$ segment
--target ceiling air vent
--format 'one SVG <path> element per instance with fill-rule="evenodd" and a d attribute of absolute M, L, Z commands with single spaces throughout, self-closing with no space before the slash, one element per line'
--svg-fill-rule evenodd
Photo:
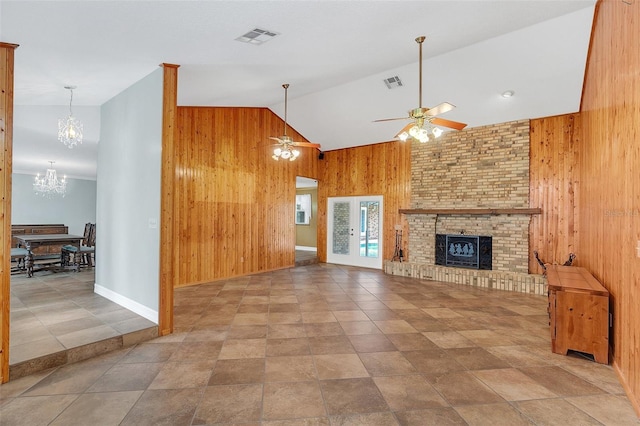
<path fill-rule="evenodd" d="M 235 40 L 247 43 L 258 45 L 262 44 L 270 40 L 276 36 L 280 33 L 275 33 L 270 31 L 258 28 L 254 29 L 235 39 Z"/>
<path fill-rule="evenodd" d="M 388 89 L 393 89 L 399 87 L 403 85 L 399 77 L 398 76 L 394 76 L 394 77 L 387 78 L 383 80 L 386 85 Z"/>

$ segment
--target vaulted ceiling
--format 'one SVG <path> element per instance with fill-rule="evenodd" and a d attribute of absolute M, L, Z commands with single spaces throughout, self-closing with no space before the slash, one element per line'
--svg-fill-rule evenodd
<path fill-rule="evenodd" d="M 1 1 L 0 6 L 0 41 L 17 44 L 15 74 L 14 171 L 28 173 L 44 170 L 50 159 L 69 176 L 95 178 L 100 105 L 156 69 L 161 62 L 180 64 L 178 105 L 268 107 L 283 117 L 283 83 L 289 83 L 288 123 L 308 139 L 321 144 L 324 151 L 391 140 L 405 122 L 372 123 L 375 119 L 407 116 L 407 110 L 418 107 L 418 46 L 413 39 L 424 34 L 423 104 L 428 107 L 447 101 L 458 107 L 442 118 L 465 122 L 471 127 L 525 118 L 533 118 L 578 111 L 595 0 L 489 1 L 154 1 Z M 70 151 L 56 140 L 58 118 L 68 114 L 69 94 L 63 86 L 75 84 L 73 114 L 85 123 L 85 144 Z M 235 40 L 256 27 L 278 34 L 260 46 Z M 403 86 L 389 90 L 382 80 L 398 76 Z M 500 96 L 507 89 L 516 92 L 510 99 Z"/>

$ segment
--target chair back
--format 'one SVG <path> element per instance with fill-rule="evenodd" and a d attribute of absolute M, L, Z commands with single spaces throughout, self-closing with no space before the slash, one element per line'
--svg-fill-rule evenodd
<path fill-rule="evenodd" d="M 96 225 L 97 224 L 93 223 L 91 224 L 87 224 L 90 225 L 89 230 L 89 234 L 87 238 L 85 240 L 85 245 L 89 247 L 95 247 L 96 243 Z"/>
<path fill-rule="evenodd" d="M 88 245 L 88 241 L 90 236 L 91 228 L 91 223 L 86 223 L 85 226 L 83 236 L 83 241 L 84 245 Z"/>
<path fill-rule="evenodd" d="M 84 229 L 82 245 L 89 247 L 93 246 L 92 242 L 91 241 L 92 237 L 92 233 L 95 225 L 91 223 L 86 223 Z"/>

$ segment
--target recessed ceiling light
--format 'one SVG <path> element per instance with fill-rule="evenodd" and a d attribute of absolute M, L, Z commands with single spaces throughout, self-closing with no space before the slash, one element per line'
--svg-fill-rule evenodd
<path fill-rule="evenodd" d="M 399 77 L 397 76 L 392 76 L 394 77 L 387 78 L 383 80 L 386 85 L 388 89 L 393 89 L 399 87 L 403 85 Z"/>
<path fill-rule="evenodd" d="M 514 96 L 515 92 L 512 90 L 508 90 L 502 93 L 502 97 L 506 98 L 510 98 L 510 97 Z"/>
<path fill-rule="evenodd" d="M 280 34 L 274 32 L 258 28 L 254 28 L 254 29 L 235 39 L 235 40 L 251 44 L 259 45 L 264 43 L 270 40 Z"/>

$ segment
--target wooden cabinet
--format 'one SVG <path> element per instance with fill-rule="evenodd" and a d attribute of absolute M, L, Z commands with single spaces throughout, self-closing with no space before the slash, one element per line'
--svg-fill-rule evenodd
<path fill-rule="evenodd" d="M 549 304 L 548 308 L 550 320 L 552 352 L 566 355 L 568 350 L 573 350 L 591 354 L 598 363 L 608 364 L 609 334 L 609 292 L 585 269 L 580 267 L 549 265 L 547 269 Z"/>

